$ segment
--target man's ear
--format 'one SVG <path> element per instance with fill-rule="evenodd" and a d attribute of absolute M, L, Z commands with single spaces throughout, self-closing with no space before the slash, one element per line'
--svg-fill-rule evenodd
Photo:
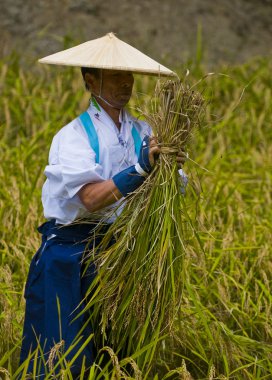
<path fill-rule="evenodd" d="M 93 74 L 89 73 L 85 73 L 85 78 L 84 76 L 85 81 L 88 86 L 89 89 L 91 90 L 95 89 L 97 80 L 95 76 Z"/>

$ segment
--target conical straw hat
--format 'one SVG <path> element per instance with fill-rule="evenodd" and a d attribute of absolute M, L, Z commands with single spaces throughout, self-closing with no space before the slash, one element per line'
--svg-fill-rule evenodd
<path fill-rule="evenodd" d="M 113 33 L 109 33 L 103 37 L 83 43 L 72 48 L 67 49 L 43 58 L 39 60 L 40 63 L 60 65 L 76 66 L 129 71 L 136 73 L 165 76 L 177 76 L 174 72 L 152 59 L 135 48 L 119 39 L 113 34 Z"/>

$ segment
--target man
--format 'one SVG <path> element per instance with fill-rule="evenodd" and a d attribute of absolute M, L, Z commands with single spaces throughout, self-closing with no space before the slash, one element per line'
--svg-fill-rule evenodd
<path fill-rule="evenodd" d="M 112 68 L 102 69 L 97 61 L 92 68 L 82 67 L 82 73 L 86 87 L 92 94 L 90 105 L 87 111 L 60 130 L 53 139 L 49 156 L 49 165 L 45 168 L 46 181 L 43 187 L 42 196 L 45 217 L 48 221 L 38 228 L 43 237 L 41 247 L 32 259 L 25 291 L 26 308 L 21 357 L 21 362 L 25 361 L 30 353 L 38 348 L 41 358 L 39 377 L 43 379 L 48 369 L 46 364 L 52 358 L 53 346 L 60 345 L 67 361 L 74 360 L 71 370 L 75 378 L 80 375 L 83 359 L 87 367 L 93 363 L 95 356 L 92 340 L 92 330 L 96 328 L 86 323 L 88 316 L 82 314 L 78 317 L 84 306 L 82 301 L 91 282 L 95 275 L 95 268 L 91 267 L 85 268 L 84 259 L 86 241 L 90 242 L 89 249 L 101 241 L 102 236 L 96 233 L 96 225 L 103 220 L 104 225 L 99 231 L 103 235 L 117 216 L 112 211 L 121 199 L 138 188 L 152 170 L 160 150 L 154 138 L 150 138 L 151 130 L 147 124 L 132 117 L 124 108 L 130 100 L 134 81 L 133 72 L 140 71 L 135 69 L 115 69 L 112 62 Z M 176 158 L 182 166 L 185 157 L 180 153 Z M 33 360 L 30 360 L 28 371 L 34 372 Z"/>

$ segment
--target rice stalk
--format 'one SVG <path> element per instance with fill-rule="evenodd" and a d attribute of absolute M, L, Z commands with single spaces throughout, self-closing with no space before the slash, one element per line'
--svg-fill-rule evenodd
<path fill-rule="evenodd" d="M 127 200 L 124 210 L 106 235 L 98 249 L 95 260 L 98 270 L 98 274 L 89 290 L 89 300 L 87 308 L 93 308 L 94 325 L 99 326 L 106 343 L 123 356 L 129 356 L 151 342 L 153 343 L 152 349 L 145 352 L 142 364 L 148 367 L 154 358 L 156 348 L 162 337 L 173 332 L 173 326 L 180 303 L 183 286 L 183 261 L 188 239 L 194 233 L 181 191 L 181 186 L 175 154 L 185 149 L 195 129 L 200 126 L 205 102 L 200 94 L 180 82 L 169 81 L 162 84 L 158 83 L 155 97 L 152 101 L 152 112 L 145 115 L 161 148 L 161 153 L 156 166 L 141 188 L 131 195 Z M 109 242 L 114 238 L 116 243 L 109 246 Z"/>

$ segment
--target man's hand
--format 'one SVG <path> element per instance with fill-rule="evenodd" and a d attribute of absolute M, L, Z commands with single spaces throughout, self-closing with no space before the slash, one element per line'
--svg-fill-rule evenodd
<path fill-rule="evenodd" d="M 136 170 L 140 173 L 138 174 L 144 174 L 142 175 L 146 176 L 151 173 L 152 170 L 156 160 L 158 157 L 160 153 L 160 149 L 158 145 L 157 146 L 157 141 L 155 137 L 153 137 L 145 136 L 142 142 L 139 156 L 138 161 L 136 165 Z M 141 170 L 145 171 L 142 173 Z"/>
<path fill-rule="evenodd" d="M 156 137 L 150 137 L 146 136 L 143 141 L 140 154 L 139 160 L 139 164 L 145 172 L 149 174 L 152 171 L 153 167 L 161 152 L 161 150 L 158 144 L 157 139 Z M 181 169 L 185 163 L 188 158 L 188 153 L 185 152 L 185 147 L 178 152 L 176 156 L 176 160 L 178 165 L 178 168 Z"/>
<path fill-rule="evenodd" d="M 152 171 L 153 167 L 161 152 L 161 150 L 158 144 L 157 139 L 156 137 L 150 137 L 146 136 L 143 140 L 141 148 L 140 155 L 138 163 L 142 168 L 145 172 L 149 174 Z M 176 156 L 176 160 L 178 165 L 178 168 L 181 169 L 185 163 L 188 158 L 188 153 L 186 153 L 184 148 L 178 152 Z"/>
<path fill-rule="evenodd" d="M 158 145 L 157 138 L 155 137 L 150 137 L 149 140 L 149 161 L 152 169 L 155 163 L 158 158 L 161 151 L 159 146 Z"/>
<path fill-rule="evenodd" d="M 188 152 L 187 154 L 183 148 L 182 150 L 180 150 L 177 154 L 176 158 L 178 166 L 179 169 L 183 169 L 182 168 L 188 158 Z"/>

